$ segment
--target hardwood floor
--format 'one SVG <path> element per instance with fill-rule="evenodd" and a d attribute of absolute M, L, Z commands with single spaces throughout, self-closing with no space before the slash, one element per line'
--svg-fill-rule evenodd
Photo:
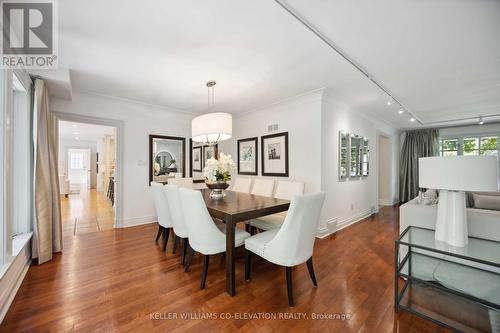
<path fill-rule="evenodd" d="M 61 212 L 63 224 L 63 237 L 92 232 L 113 229 L 114 219 L 114 211 L 110 201 L 106 196 L 106 192 L 99 192 L 94 189 L 88 189 L 84 186 L 79 188 L 72 188 L 80 191 L 80 194 L 71 194 L 67 197 L 61 196 Z"/>
<path fill-rule="evenodd" d="M 448 332 L 434 324 L 406 313 L 395 314 L 393 307 L 393 259 L 394 239 L 398 232 L 398 208 L 382 208 L 379 214 L 338 232 L 335 236 L 316 241 L 314 259 L 318 289 L 313 287 L 305 264 L 294 269 L 293 276 L 295 308 L 288 308 L 284 268 L 273 265 L 254 256 L 251 282 L 244 281 L 244 253 L 241 248 L 237 250 L 236 273 L 237 294 L 232 299 L 225 292 L 225 262 L 221 256 L 212 256 L 205 289 L 200 291 L 201 255 L 195 254 L 189 273 L 185 273 L 180 265 L 180 251 L 173 255 L 171 237 L 165 254 L 154 241 L 157 229 L 155 224 L 83 234 L 67 238 L 64 252 L 48 263 L 31 267 L 17 295 L 0 328 L 1 332 L 64 332 L 68 331 L 89 332 L 159 332 L 174 331 L 213 332 L 238 330 L 260 332 Z M 314 314 L 348 315 L 349 319 L 311 319 Z M 267 316 L 276 315 L 277 319 L 239 319 L 234 316 Z M 192 315 L 192 320 L 181 319 L 182 315 Z M 293 315 L 300 319 L 286 319 L 281 317 Z M 203 318 L 216 315 L 217 319 Z"/>

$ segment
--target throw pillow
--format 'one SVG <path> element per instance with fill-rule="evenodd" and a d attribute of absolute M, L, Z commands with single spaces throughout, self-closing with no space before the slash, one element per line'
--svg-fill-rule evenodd
<path fill-rule="evenodd" d="M 495 210 L 500 210 L 500 196 L 494 195 L 485 195 L 477 194 L 473 193 L 474 208 L 482 209 Z"/>

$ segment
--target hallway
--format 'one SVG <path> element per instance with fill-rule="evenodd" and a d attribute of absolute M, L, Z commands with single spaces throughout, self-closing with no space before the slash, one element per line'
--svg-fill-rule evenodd
<path fill-rule="evenodd" d="M 113 229 L 114 219 L 114 210 L 110 200 L 106 196 L 106 192 L 99 192 L 94 189 L 88 189 L 82 186 L 82 189 L 72 189 L 73 194 L 69 194 L 68 199 L 61 195 L 61 209 L 63 232 L 64 237 L 105 230 Z"/>

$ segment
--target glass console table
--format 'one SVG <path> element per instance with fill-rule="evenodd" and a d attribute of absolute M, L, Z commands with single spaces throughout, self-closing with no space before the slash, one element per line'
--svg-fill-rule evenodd
<path fill-rule="evenodd" d="M 457 332 L 500 332 L 500 242 L 470 237 L 467 246 L 462 248 L 449 245 L 435 240 L 433 230 L 409 226 L 395 242 L 395 311 L 404 310 L 431 321 Z"/>

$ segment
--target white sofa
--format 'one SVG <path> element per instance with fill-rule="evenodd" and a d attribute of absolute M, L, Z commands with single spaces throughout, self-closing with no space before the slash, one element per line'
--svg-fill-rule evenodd
<path fill-rule="evenodd" d="M 496 304 L 500 304 L 500 269 L 456 258 L 418 249 L 412 251 L 427 255 L 427 257 L 418 256 L 413 259 L 412 266 L 412 275 L 424 280 L 437 282 L 447 287 L 488 300 Z M 469 236 L 492 240 L 500 242 L 500 211 L 471 208 L 466 208 Z M 400 206 L 400 235 L 409 226 L 415 226 L 435 230 L 437 211 L 437 205 L 421 205 L 416 203 L 416 198 Z M 402 259 L 407 252 L 407 246 L 401 246 L 399 255 Z M 454 264 L 449 262 L 464 263 L 468 266 L 481 268 L 483 271 Z M 451 251 L 460 251 L 462 250 L 450 248 Z M 493 252 L 489 255 L 497 256 Z M 403 272 L 408 271 L 403 268 Z M 440 259 L 432 259 L 434 257 Z M 451 262 L 443 261 L 443 259 Z"/>
<path fill-rule="evenodd" d="M 500 241 L 500 211 L 471 208 L 466 208 L 467 214 L 468 228 L 469 236 L 493 240 Z M 400 234 L 409 226 L 416 226 L 435 230 L 435 227 L 437 215 L 437 205 L 421 205 L 416 203 L 416 198 L 400 206 Z"/>

